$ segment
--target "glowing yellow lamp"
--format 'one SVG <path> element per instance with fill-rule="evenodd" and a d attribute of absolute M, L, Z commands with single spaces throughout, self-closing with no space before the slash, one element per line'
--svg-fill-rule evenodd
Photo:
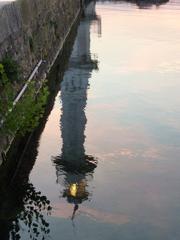
<path fill-rule="evenodd" d="M 70 186 L 70 194 L 71 196 L 76 197 L 78 188 L 77 184 L 73 184 L 71 185 Z"/>

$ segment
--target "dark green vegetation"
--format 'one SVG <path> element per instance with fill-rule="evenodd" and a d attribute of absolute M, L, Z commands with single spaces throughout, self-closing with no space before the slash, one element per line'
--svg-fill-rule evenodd
<path fill-rule="evenodd" d="M 18 81 L 19 80 L 20 70 L 18 65 L 11 57 L 7 56 L 0 62 L 0 83 L 1 85 L 6 83 L 8 79 L 11 83 L 14 83 Z"/>
<path fill-rule="evenodd" d="M 13 109 L 7 116 L 6 119 L 4 126 L 5 131 L 10 133 L 14 133 L 18 131 L 19 134 L 23 135 L 27 132 L 31 131 L 32 130 L 38 125 L 39 121 L 39 120 L 43 115 L 44 110 L 44 106 L 45 106 L 48 94 L 48 89 L 45 85 L 37 95 L 36 93 L 35 82 L 32 82 L 30 85 L 28 90 L 25 95 L 22 99 Z"/>
<path fill-rule="evenodd" d="M 38 125 L 38 122 L 41 117 L 43 113 L 44 106 L 46 102 L 48 94 L 48 88 L 44 85 L 41 90 L 37 94 L 37 87 L 36 81 L 30 82 L 28 89 L 25 94 L 19 102 L 13 107 L 13 103 L 15 96 L 15 82 L 17 82 L 19 78 L 19 69 L 17 64 L 10 58 L 6 57 L 0 64 L 0 89 L 1 93 L 0 104 L 0 120 L 4 121 L 3 127 L 1 127 L 0 132 L 8 134 L 12 134 L 19 133 L 23 135 L 28 131 L 30 131 Z"/>
<path fill-rule="evenodd" d="M 8 110 L 8 109 L 12 108 L 13 102 L 14 97 L 15 97 L 13 84 L 10 81 L 5 70 L 4 64 L 0 63 L 0 90 L 1 94 L 0 103 L 0 119 L 3 119 L 6 114 Z"/>

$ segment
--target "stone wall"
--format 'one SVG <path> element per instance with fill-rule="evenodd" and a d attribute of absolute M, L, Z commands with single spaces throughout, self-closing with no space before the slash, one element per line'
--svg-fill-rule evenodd
<path fill-rule="evenodd" d="M 46 64 L 51 64 L 67 33 L 72 23 L 80 8 L 80 0 L 17 0 L 17 1 L 9 3 L 0 8 L 0 60 L 6 55 L 11 56 L 20 66 L 22 74 L 22 79 L 26 80 L 34 68 L 41 59 L 46 61 Z"/>
<path fill-rule="evenodd" d="M 43 60 L 43 66 L 38 76 L 38 78 L 46 72 L 47 72 L 55 59 L 59 50 L 60 50 L 64 43 L 65 38 L 70 30 L 74 21 L 80 12 L 80 0 L 19 0 L 9 3 L 0 4 L 0 61 L 7 55 L 12 57 L 19 65 L 21 70 L 21 79 L 14 90 L 18 92 L 33 70 L 40 60 Z M 11 143 L 14 136 L 5 136 L 0 133 L 0 166 L 3 159 L 1 153 L 6 150 Z"/>

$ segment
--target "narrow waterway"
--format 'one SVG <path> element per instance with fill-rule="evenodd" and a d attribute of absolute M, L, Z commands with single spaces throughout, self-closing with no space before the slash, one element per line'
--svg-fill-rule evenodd
<path fill-rule="evenodd" d="M 43 131 L 32 147 L 28 151 L 28 156 L 35 165 L 30 174 L 26 196 L 23 200 L 26 210 L 23 214 L 19 214 L 13 225 L 8 222 L 9 226 L 10 239 L 18 239 L 17 234 L 23 240 L 34 239 L 71 240 L 69 239 L 88 240 L 178 240 L 180 236 L 180 101 L 179 93 L 180 81 L 180 5 L 178 0 L 165 1 L 133 1 L 92 1 L 86 10 L 86 16 L 81 20 L 67 69 L 61 82 L 61 68 L 55 75 L 60 80 L 57 85 L 58 91 Z"/>

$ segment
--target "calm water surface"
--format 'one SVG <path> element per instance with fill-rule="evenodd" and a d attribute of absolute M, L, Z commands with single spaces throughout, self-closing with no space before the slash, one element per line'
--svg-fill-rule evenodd
<path fill-rule="evenodd" d="M 180 99 L 179 95 L 180 81 L 180 2 L 173 0 L 158 6 L 138 6 L 125 1 L 91 3 L 87 10 L 85 19 L 81 21 L 69 64 L 62 83 L 59 83 L 59 92 L 56 98 L 44 130 L 40 137 L 37 152 L 36 162 L 30 176 L 30 182 L 50 200 L 52 208 L 51 216 L 45 216 L 51 230 L 46 239 L 111 240 L 141 240 L 175 240 L 180 238 Z M 22 227 L 21 233 L 22 239 L 29 239 L 27 231 Z"/>

